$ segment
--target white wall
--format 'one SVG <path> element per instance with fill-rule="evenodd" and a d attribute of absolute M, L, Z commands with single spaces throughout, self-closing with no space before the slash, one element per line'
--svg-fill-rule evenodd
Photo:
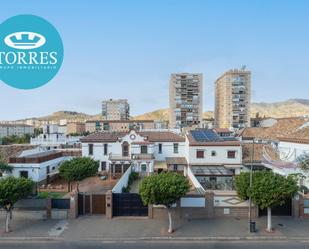
<path fill-rule="evenodd" d="M 46 169 L 48 165 L 50 169 L 50 173 L 55 172 L 57 172 L 59 166 L 63 161 L 71 159 L 71 157 L 61 157 L 52 160 L 37 164 L 33 163 L 25 164 L 18 163 L 14 163 L 10 164 L 14 168 L 11 174 L 15 177 L 20 177 L 20 171 L 28 171 L 28 178 L 34 180 L 32 181 L 39 182 L 45 180 L 47 176 L 46 173 Z M 53 169 L 54 166 L 54 171 Z"/>
<path fill-rule="evenodd" d="M 128 185 L 128 183 L 129 177 L 132 171 L 131 166 L 130 166 L 122 176 L 114 187 L 113 186 L 112 193 L 122 193 L 122 191 L 123 187 L 127 187 Z"/>
<path fill-rule="evenodd" d="M 189 149 L 189 154 L 187 159 L 190 165 L 198 164 L 236 164 L 240 165 L 242 162 L 242 151 L 240 146 L 190 146 Z M 196 151 L 198 150 L 204 150 L 204 158 L 197 158 L 196 155 Z M 230 151 L 236 151 L 236 157 L 234 158 L 228 158 L 227 156 L 227 152 Z M 217 152 L 215 156 L 212 156 L 211 153 L 213 151 Z"/>

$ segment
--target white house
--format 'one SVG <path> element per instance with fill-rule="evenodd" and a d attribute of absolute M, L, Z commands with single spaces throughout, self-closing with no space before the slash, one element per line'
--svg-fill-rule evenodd
<path fill-rule="evenodd" d="M 60 164 L 64 161 L 73 158 L 60 151 L 51 150 L 53 151 L 47 151 L 39 147 L 37 147 L 36 149 L 23 151 L 19 156 L 10 158 L 9 161 L 9 165 L 13 167 L 13 170 L 11 174 L 15 177 L 24 177 L 29 178 L 38 183 L 42 182 L 46 180 L 48 181 L 51 177 L 58 173 L 58 168 Z"/>
<path fill-rule="evenodd" d="M 197 179 L 205 189 L 232 190 L 232 183 L 234 175 L 238 175 L 243 168 L 242 161 L 242 149 L 240 141 L 239 141 L 233 137 L 220 136 L 213 130 L 201 130 L 197 129 L 189 132 L 186 136 L 186 145 L 187 151 L 186 158 L 191 170 Z"/>
<path fill-rule="evenodd" d="M 186 152 L 185 141 L 185 137 L 170 131 L 143 131 L 139 132 L 132 130 L 129 132 L 98 132 L 85 137 L 81 139 L 82 145 L 82 156 L 89 156 L 100 161 L 100 171 L 107 171 L 114 175 L 115 174 L 123 173 L 131 164 L 134 171 L 149 173 L 155 170 L 166 170 L 170 167 L 178 167 L 177 163 L 187 164 L 185 157 Z"/>
<path fill-rule="evenodd" d="M 240 142 L 233 137 L 223 136 L 219 136 L 214 130 L 199 130 L 189 131 L 185 136 L 171 131 L 138 131 L 132 130 L 129 132 L 97 132 L 81 139 L 82 145 L 82 155 L 91 157 L 100 161 L 101 166 L 99 171 L 106 171 L 113 175 L 117 174 L 123 174 L 131 164 L 134 171 L 150 173 L 156 171 L 179 171 L 189 176 L 192 182 L 192 173 L 206 188 L 208 183 L 214 184 L 213 188 L 225 189 L 226 190 L 230 189 L 233 176 L 241 171 L 242 167 L 242 150 Z M 208 138 L 204 137 L 205 133 Z"/>

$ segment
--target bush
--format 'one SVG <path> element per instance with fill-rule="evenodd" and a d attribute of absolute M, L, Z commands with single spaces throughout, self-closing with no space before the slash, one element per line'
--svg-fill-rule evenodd
<path fill-rule="evenodd" d="M 128 185 L 131 185 L 133 182 L 134 181 L 138 179 L 138 175 L 139 176 L 137 172 L 131 172 L 129 176 Z"/>
<path fill-rule="evenodd" d="M 122 189 L 122 193 L 129 193 L 130 192 L 130 188 L 128 185 L 127 187 L 123 187 Z"/>

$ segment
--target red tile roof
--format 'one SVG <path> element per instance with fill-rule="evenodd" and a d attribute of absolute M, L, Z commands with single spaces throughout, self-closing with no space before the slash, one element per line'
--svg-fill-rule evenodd
<path fill-rule="evenodd" d="M 148 142 L 185 142 L 185 138 L 182 136 L 172 132 L 168 131 L 145 131 L 141 132 L 137 132 L 137 134 L 142 135 L 140 136 L 146 137 Z M 120 138 L 124 137 L 126 135 L 130 133 L 128 132 L 98 132 L 89 135 L 79 140 L 82 142 L 115 142 Z"/>
<path fill-rule="evenodd" d="M 252 138 L 270 139 L 275 140 L 280 140 L 280 138 L 287 138 L 291 137 L 296 138 L 303 138 L 307 136 L 309 139 L 309 135 L 307 132 L 303 134 L 302 135 L 300 131 L 298 134 L 299 128 L 305 123 L 309 121 L 303 118 L 285 118 L 283 119 L 278 119 L 277 123 L 270 127 L 256 127 L 246 128 L 241 131 L 239 135 L 241 137 L 245 139 Z"/>

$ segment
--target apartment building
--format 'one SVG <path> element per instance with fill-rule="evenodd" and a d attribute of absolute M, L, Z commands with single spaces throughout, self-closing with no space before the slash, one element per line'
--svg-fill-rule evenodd
<path fill-rule="evenodd" d="M 129 107 L 128 100 L 126 99 L 116 99 L 118 100 L 108 99 L 110 100 L 106 100 L 102 101 L 102 115 L 104 120 L 128 120 L 129 118 Z"/>
<path fill-rule="evenodd" d="M 226 72 L 220 77 L 216 80 L 215 85 L 215 127 L 233 129 L 241 129 L 246 127 L 250 127 L 250 116 L 251 94 L 251 72 L 243 70 L 231 70 Z"/>
<path fill-rule="evenodd" d="M 203 79 L 202 74 L 198 73 L 194 74 L 190 73 L 182 73 L 178 74 L 172 74 L 170 78 L 169 87 L 169 102 L 170 120 L 169 124 L 171 128 L 181 128 L 190 126 L 197 125 L 202 121 L 203 111 Z"/>
<path fill-rule="evenodd" d="M 14 136 L 12 135 L 20 137 L 27 134 L 33 135 L 34 134 L 34 130 L 33 126 L 22 124 L 7 124 L 4 123 L 0 124 L 0 139 L 1 137 Z"/>

